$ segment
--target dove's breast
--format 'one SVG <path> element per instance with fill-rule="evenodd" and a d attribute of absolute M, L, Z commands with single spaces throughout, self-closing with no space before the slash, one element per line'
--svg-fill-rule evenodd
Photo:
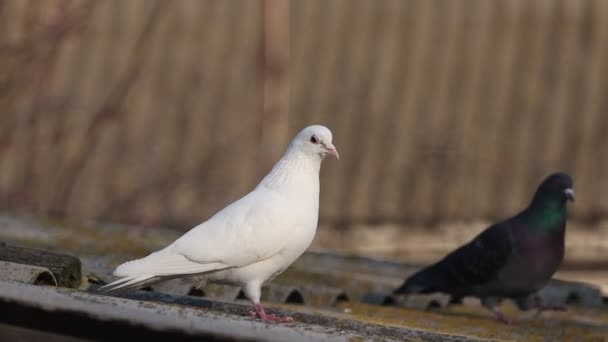
<path fill-rule="evenodd" d="M 267 283 L 288 268 L 297 258 L 303 254 L 313 241 L 317 229 L 319 204 L 318 199 L 318 183 L 317 188 L 309 186 L 301 188 L 296 196 L 289 193 L 279 192 L 273 189 L 257 189 L 260 193 L 252 207 L 253 211 L 265 213 L 263 217 L 248 223 L 249 228 L 240 232 L 248 237 L 241 236 L 246 243 L 241 246 L 250 257 L 251 262 L 210 275 L 208 279 L 226 283 L 241 285 L 251 282 Z"/>
<path fill-rule="evenodd" d="M 318 224 L 318 197 L 310 200 L 297 206 L 298 210 L 290 211 L 295 219 L 294 224 L 288 231 L 287 238 L 283 241 L 284 247 L 278 252 L 276 256 L 268 260 L 268 266 L 273 269 L 268 276 L 266 283 L 284 271 L 299 257 L 306 251 L 314 239 Z"/>

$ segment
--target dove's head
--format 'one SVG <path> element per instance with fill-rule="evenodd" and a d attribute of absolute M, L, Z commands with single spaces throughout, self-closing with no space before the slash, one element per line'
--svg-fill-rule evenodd
<path fill-rule="evenodd" d="M 332 134 L 329 129 L 321 125 L 313 125 L 305 128 L 297 134 L 291 143 L 291 148 L 296 149 L 302 153 L 305 153 L 312 156 L 317 156 L 322 159 L 327 155 L 331 155 L 339 159 L 339 154 L 336 148 L 332 143 Z"/>

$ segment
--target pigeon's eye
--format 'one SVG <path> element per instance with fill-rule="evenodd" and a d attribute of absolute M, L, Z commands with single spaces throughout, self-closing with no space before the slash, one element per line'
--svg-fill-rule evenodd
<path fill-rule="evenodd" d="M 316 136 L 313 135 L 310 139 L 310 143 L 311 142 L 315 144 L 319 143 L 318 142 L 318 138 L 317 140 Z"/>

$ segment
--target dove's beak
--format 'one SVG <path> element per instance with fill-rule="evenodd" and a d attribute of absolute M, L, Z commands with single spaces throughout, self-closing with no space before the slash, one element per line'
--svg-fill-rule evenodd
<path fill-rule="evenodd" d="M 327 144 L 329 145 L 323 145 L 323 147 L 326 153 L 332 155 L 338 159 L 338 160 L 340 159 L 339 154 L 335 146 L 331 144 Z"/>
<path fill-rule="evenodd" d="M 567 199 L 574 202 L 575 198 L 574 190 L 572 188 L 568 188 L 564 190 L 564 193 Z"/>

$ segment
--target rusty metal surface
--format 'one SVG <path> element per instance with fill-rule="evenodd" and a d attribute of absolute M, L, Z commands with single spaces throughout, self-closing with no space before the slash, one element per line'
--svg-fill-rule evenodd
<path fill-rule="evenodd" d="M 290 267 L 264 288 L 264 300 L 279 303 L 291 302 L 316 307 L 338 307 L 344 303 L 363 303 L 393 306 L 398 305 L 421 308 L 430 307 L 433 301 L 445 302 L 440 295 L 405 300 L 391 297 L 391 292 L 402 283 L 405 278 L 417 270 L 420 266 L 378 258 L 373 258 L 347 254 L 309 251 L 304 254 Z M 91 283 L 107 282 L 114 278 L 111 274 L 115 266 L 127 260 L 141 257 L 164 246 L 178 236 L 178 232 L 159 229 L 144 230 L 122 225 L 91 225 L 86 228 L 67 225 L 50 225 L 32 219 L 4 216 L 0 216 L 0 238 L 18 244 L 40 248 L 57 249 L 79 256 L 85 276 L 84 288 Z M 175 279 L 150 286 L 152 290 L 175 295 L 190 295 L 226 301 L 239 301 L 244 298 L 237 287 L 207 283 L 196 277 Z M 588 307 L 603 307 L 601 288 L 591 282 L 586 283 L 554 280 L 541 294 L 545 300 L 558 303 L 571 303 Z"/>
<path fill-rule="evenodd" d="M 519 320 L 516 326 L 507 326 L 495 322 L 489 312 L 482 308 L 478 300 L 466 297 L 462 304 L 446 306 L 449 297 L 439 294 L 425 296 L 393 297 L 389 294 L 407 275 L 416 270 L 417 266 L 365 257 L 322 252 L 308 252 L 264 289 L 262 300 L 269 311 L 292 315 L 298 323 L 321 328 L 312 328 L 313 332 L 327 333 L 326 328 L 336 329 L 330 335 L 336 337 L 352 334 L 371 338 L 406 339 L 420 337 L 424 340 L 441 337 L 489 339 L 542 339 L 598 338 L 608 334 L 608 310 L 602 293 L 595 285 L 555 280 L 540 294 L 551 304 L 567 303 L 569 310 L 565 313 L 543 313 L 539 318 L 528 312 L 518 312 L 513 304 L 507 301 L 501 305 L 501 310 Z M 139 291 L 122 294 L 120 298 L 110 299 L 94 294 L 97 287 L 113 279 L 111 272 L 118 263 L 145 255 L 175 238 L 176 232 L 152 229 L 144 231 L 118 225 L 89 227 L 86 234 L 76 233 L 73 226 L 59 225 L 46 226 L 37 221 L 4 217 L 0 222 L 0 239 L 31 246 L 59 249 L 76 255 L 81 259 L 84 279 L 79 291 L 69 292 L 86 303 L 89 299 L 99 302 L 127 299 L 138 301 L 135 307 L 156 308 L 165 313 L 165 305 L 170 305 L 172 310 L 193 311 L 193 320 L 218 315 L 231 317 L 229 322 L 250 322 L 249 314 L 251 307 L 238 288 L 211 284 L 201 284 L 199 279 L 175 279 Z M 170 317 L 165 324 L 173 324 Z M 151 320 L 164 319 L 162 315 Z M 119 320 L 129 320 L 120 315 Z M 35 234 L 42 231 L 48 234 Z"/>

